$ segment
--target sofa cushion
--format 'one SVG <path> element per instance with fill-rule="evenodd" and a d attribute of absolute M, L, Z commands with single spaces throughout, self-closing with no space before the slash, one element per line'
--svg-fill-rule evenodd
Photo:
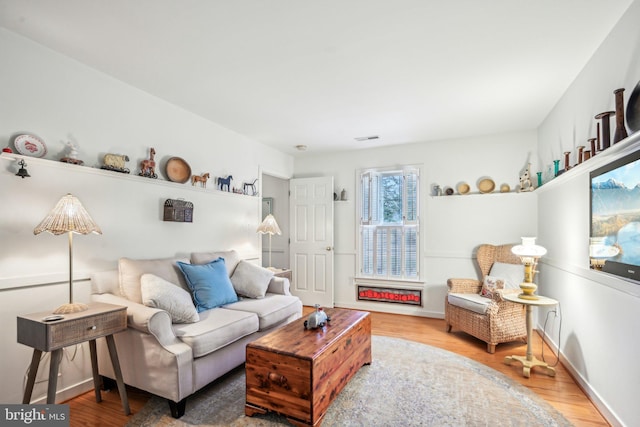
<path fill-rule="evenodd" d="M 254 264 L 245 260 L 241 260 L 238 264 L 230 279 L 236 292 L 241 295 L 251 298 L 264 298 L 274 273 L 270 270 Z"/>
<path fill-rule="evenodd" d="M 219 258 L 206 264 L 196 265 L 180 262 L 176 263 L 183 273 L 188 285 L 191 290 L 197 311 L 200 312 L 231 303 L 236 302 L 238 299 L 227 273 L 224 258 Z"/>
<path fill-rule="evenodd" d="M 489 308 L 492 300 L 475 293 L 449 293 L 447 297 L 449 304 L 469 310 L 481 314 L 485 314 Z"/>
<path fill-rule="evenodd" d="M 258 331 L 258 318 L 254 313 L 230 310 L 222 308 L 214 308 L 200 313 L 200 321 L 195 323 L 187 324 L 174 324 L 173 329 L 176 336 L 183 342 L 192 348 L 194 358 L 201 357 L 219 349 L 257 331 Z"/>
<path fill-rule="evenodd" d="M 134 302 L 142 303 L 142 298 L 140 289 L 141 285 L 140 277 L 146 273 L 153 274 L 179 286 L 188 291 L 189 290 L 183 276 L 180 272 L 176 264 L 177 260 L 186 262 L 189 260 L 177 258 L 154 259 L 140 260 L 125 258 L 120 258 L 118 263 L 120 290 L 121 295 Z"/>
<path fill-rule="evenodd" d="M 221 257 L 225 259 L 225 263 L 228 271 L 228 276 L 231 277 L 236 267 L 240 261 L 240 257 L 236 250 L 232 250 L 228 251 L 200 252 L 195 252 L 191 254 L 191 264 L 206 264 Z"/>
<path fill-rule="evenodd" d="M 164 310 L 168 312 L 172 320 L 172 323 L 191 323 L 199 321 L 199 317 L 190 293 L 178 286 L 159 277 L 152 274 L 143 274 L 141 277 L 141 292 L 143 304 L 147 306 Z"/>
<path fill-rule="evenodd" d="M 291 316 L 297 314 L 301 317 L 302 311 L 302 304 L 299 297 L 267 293 L 264 299 L 251 299 L 245 298 L 235 303 L 223 306 L 225 309 L 249 312 L 257 314 L 259 321 L 259 330 L 265 330 L 277 325 L 289 318 Z"/>

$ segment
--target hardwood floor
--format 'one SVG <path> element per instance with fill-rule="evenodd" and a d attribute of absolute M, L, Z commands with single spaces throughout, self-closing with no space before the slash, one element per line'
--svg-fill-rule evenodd
<path fill-rule="evenodd" d="M 523 377 L 521 367 L 516 364 L 509 366 L 502 363 L 505 356 L 526 353 L 526 344 L 517 342 L 497 345 L 495 354 L 486 353 L 486 344 L 464 333 L 454 331 L 446 334 L 444 320 L 374 312 L 372 312 L 372 334 L 406 339 L 438 347 L 470 358 L 501 372 L 532 390 L 557 409 L 576 426 L 610 426 L 561 364 L 556 365 L 556 377 L 550 377 L 534 371 L 528 379 Z M 126 424 L 130 417 L 124 415 L 118 394 L 116 390 L 102 393 L 103 401 L 96 404 L 93 390 L 67 402 L 70 406 L 71 426 L 120 426 Z M 132 412 L 135 413 L 143 407 L 149 397 L 148 393 L 128 387 L 128 397 Z M 550 348 L 544 343 L 539 335 L 534 334 L 533 344 L 534 354 L 539 358 L 544 344 L 545 359 L 552 365 L 555 361 L 555 356 Z M 305 315 L 314 309 L 310 307 L 304 307 Z"/>

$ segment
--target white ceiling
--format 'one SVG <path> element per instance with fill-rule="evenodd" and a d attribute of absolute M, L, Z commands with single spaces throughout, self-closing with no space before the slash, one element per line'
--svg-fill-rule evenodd
<path fill-rule="evenodd" d="M 536 129 L 633 0 L 347 0 L 0 0 L 0 25 L 125 82 L 251 138 L 295 155 L 295 145 L 306 144 L 309 152 L 351 149 Z M 378 141 L 356 142 L 355 137 L 379 135 Z"/>

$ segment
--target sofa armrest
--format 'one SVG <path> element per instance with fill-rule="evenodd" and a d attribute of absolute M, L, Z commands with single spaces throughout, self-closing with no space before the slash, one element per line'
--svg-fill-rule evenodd
<path fill-rule="evenodd" d="M 149 307 L 112 294 L 107 293 L 105 294 L 94 294 L 92 297 L 94 301 L 123 306 L 127 307 L 128 326 L 141 332 L 153 335 L 163 347 L 167 347 L 179 342 L 173 331 L 171 318 L 167 312 L 163 310 Z"/>
<path fill-rule="evenodd" d="M 292 295 L 290 292 L 290 283 L 287 277 L 282 277 L 274 276 L 271 280 L 267 289 L 267 293 L 271 293 L 285 295 Z"/>
<path fill-rule="evenodd" d="M 452 278 L 447 280 L 448 291 L 456 293 L 479 293 L 482 287 L 482 281 L 475 279 L 466 279 Z"/>

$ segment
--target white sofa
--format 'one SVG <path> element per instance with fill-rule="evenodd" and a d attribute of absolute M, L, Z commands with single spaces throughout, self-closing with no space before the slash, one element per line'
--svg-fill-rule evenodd
<path fill-rule="evenodd" d="M 134 260 L 120 259 L 118 270 L 96 273 L 92 275 L 92 301 L 127 306 L 128 326 L 127 331 L 114 335 L 124 382 L 129 385 L 168 399 L 172 416 L 178 418 L 185 413 L 187 397 L 229 371 L 245 362 L 246 344 L 276 328 L 302 316 L 302 304 L 298 297 L 290 295 L 288 278 L 271 277 L 264 298 L 242 298 L 237 302 L 200 312 L 198 321 L 194 323 L 173 323 L 168 311 L 143 305 L 140 299 L 139 282 L 142 274 L 149 273 L 159 276 L 176 285 L 188 289 L 174 259 L 148 260 Z M 191 253 L 191 264 L 204 264 L 219 257 L 224 258 L 229 276 L 233 277 L 234 270 L 241 261 L 236 251 Z M 98 339 L 99 373 L 104 377 L 115 378 L 105 341 Z"/>

